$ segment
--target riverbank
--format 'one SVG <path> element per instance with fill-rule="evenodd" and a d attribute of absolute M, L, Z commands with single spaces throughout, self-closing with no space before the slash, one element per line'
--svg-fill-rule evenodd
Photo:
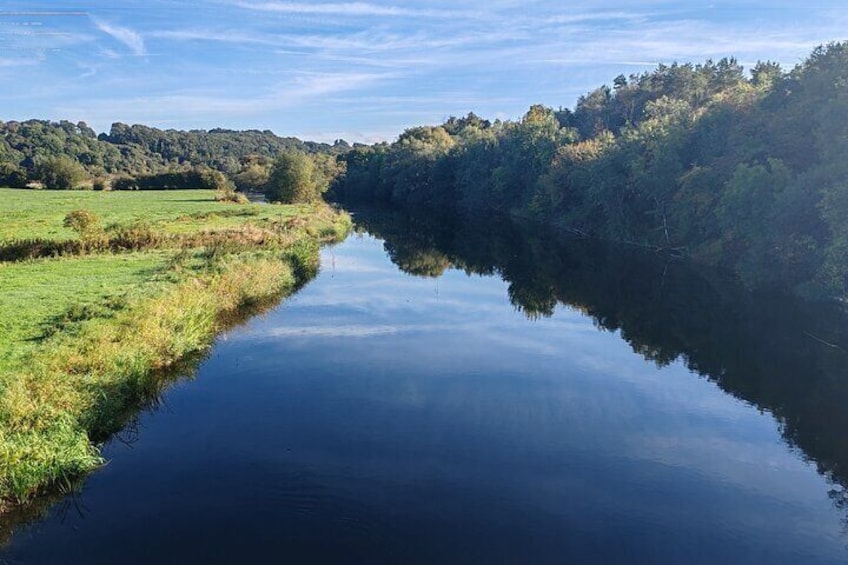
<path fill-rule="evenodd" d="M 317 273 L 319 244 L 341 240 L 350 228 L 350 218 L 324 205 L 304 206 L 241 205 L 216 201 L 213 191 L 176 191 L 137 193 L 46 192 L 0 189 L 0 202 L 7 220 L 0 230 L 0 250 L 19 250 L 3 256 L 39 257 L 34 259 L 0 262 L 0 495 L 4 509 L 25 501 L 47 487 L 64 483 L 103 464 L 96 442 L 121 429 L 127 410 L 156 389 L 159 373 L 209 346 L 228 317 L 244 308 L 288 294 Z M 91 224 L 75 233 L 67 218 L 78 209 L 90 212 Z M 42 248 L 46 241 L 59 250 L 54 257 L 18 252 Z"/>

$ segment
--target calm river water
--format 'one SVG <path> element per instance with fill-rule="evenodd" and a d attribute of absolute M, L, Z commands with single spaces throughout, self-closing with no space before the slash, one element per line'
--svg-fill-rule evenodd
<path fill-rule="evenodd" d="M 17 527 L 1 556 L 9 563 L 183 563 L 187 562 L 504 563 L 629 562 L 660 563 L 831 563 L 848 561 L 848 510 L 843 493 L 846 453 L 846 354 L 841 348 L 840 316 L 812 312 L 779 297 L 755 297 L 677 264 L 644 257 L 621 263 L 614 253 L 582 244 L 559 246 L 509 233 L 482 250 L 467 236 L 438 237 L 416 232 L 402 236 L 371 226 L 383 238 L 361 234 L 323 252 L 321 274 L 282 305 L 221 336 L 194 376 L 168 389 L 159 408 L 142 414 L 133 430 L 110 442 L 104 452 L 111 463 L 87 479 L 81 492 L 52 505 L 44 517 Z"/>

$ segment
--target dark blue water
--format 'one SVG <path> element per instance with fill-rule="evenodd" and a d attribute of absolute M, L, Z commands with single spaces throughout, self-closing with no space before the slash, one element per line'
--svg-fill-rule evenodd
<path fill-rule="evenodd" d="M 509 302 L 516 290 L 498 276 L 479 276 L 448 268 L 440 278 L 417 278 L 401 272 L 387 257 L 382 240 L 357 235 L 325 253 L 319 278 L 276 309 L 222 336 L 193 378 L 168 390 L 159 409 L 141 416 L 132 442 L 111 441 L 104 453 L 111 463 L 88 479 L 81 493 L 54 505 L 45 519 L 19 528 L 2 556 L 11 563 L 413 562 L 544 563 L 588 562 L 701 563 L 828 563 L 848 561 L 845 514 L 828 494 L 835 487 L 812 459 L 790 441 L 772 413 L 721 389 L 713 380 L 694 374 L 681 358 L 660 367 L 624 340 L 621 331 L 601 331 L 597 320 L 559 302 L 550 317 L 531 320 Z"/>

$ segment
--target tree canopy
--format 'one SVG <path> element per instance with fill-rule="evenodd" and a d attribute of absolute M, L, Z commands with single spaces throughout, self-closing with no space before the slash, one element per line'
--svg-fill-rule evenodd
<path fill-rule="evenodd" d="M 270 172 L 265 192 L 266 197 L 269 201 L 287 203 L 307 203 L 317 200 L 320 196 L 320 189 L 316 178 L 318 174 L 312 159 L 303 152 L 290 150 L 282 153 L 276 159 Z"/>
<path fill-rule="evenodd" d="M 269 131 L 238 131 L 221 129 L 184 131 L 162 130 L 141 125 L 113 124 L 110 132 L 98 136 L 85 122 L 73 123 L 66 121 L 27 120 L 0 122 L 0 185 L 17 187 L 24 186 L 29 182 L 39 182 L 50 188 L 71 188 L 51 174 L 58 162 L 66 172 L 72 167 L 77 177 L 75 185 L 85 180 L 110 178 L 118 181 L 119 186 L 150 187 L 158 181 L 179 179 L 183 174 L 187 183 L 179 188 L 196 187 L 194 171 L 217 171 L 226 175 L 246 190 L 263 190 L 272 161 L 283 151 L 298 150 L 308 154 L 325 154 L 333 157 L 348 150 L 350 146 L 341 139 L 332 145 L 304 141 L 291 137 L 280 137 Z M 215 179 L 207 174 L 206 180 Z"/>
<path fill-rule="evenodd" d="M 439 126 L 420 126 L 406 131 L 394 143 L 355 148 L 343 156 L 347 169 L 332 189 L 340 200 L 384 201 L 405 208 L 424 207 L 463 214 L 509 214 L 584 235 L 669 251 L 731 268 L 750 284 L 787 284 L 806 294 L 848 296 L 848 145 L 848 43 L 835 43 L 815 49 L 807 60 L 786 72 L 773 62 L 759 62 L 748 74 L 735 59 L 658 66 L 655 70 L 627 77 L 623 75 L 581 97 L 573 109 L 533 106 L 519 122 L 488 122 L 471 113 L 465 118 L 451 118 Z"/>

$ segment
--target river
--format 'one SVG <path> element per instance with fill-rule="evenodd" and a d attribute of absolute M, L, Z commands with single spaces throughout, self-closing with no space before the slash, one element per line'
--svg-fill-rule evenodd
<path fill-rule="evenodd" d="M 679 262 L 577 242 L 558 244 L 508 231 L 497 235 L 433 234 L 407 227 L 405 232 L 374 219 L 340 245 L 323 250 L 321 274 L 287 302 L 221 335 L 194 374 L 169 388 L 155 408 L 140 414 L 133 426 L 104 447 L 109 464 L 88 478 L 79 492 L 46 505 L 43 515 L 17 525 L 1 556 L 8 563 L 360 562 L 427 563 L 469 562 L 488 563 L 642 562 L 647 563 L 832 563 L 848 561 L 845 496 L 847 357 L 841 313 L 770 294 L 754 295 L 718 275 L 700 273 Z"/>

